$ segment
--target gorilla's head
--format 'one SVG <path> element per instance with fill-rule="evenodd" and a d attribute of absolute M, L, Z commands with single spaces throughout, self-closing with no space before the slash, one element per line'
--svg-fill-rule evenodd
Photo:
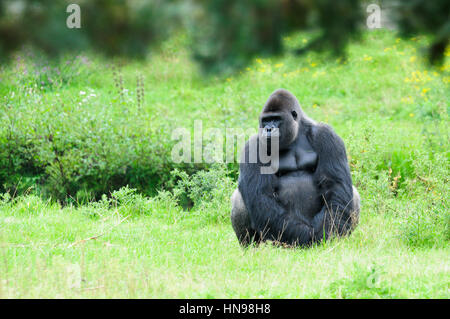
<path fill-rule="evenodd" d="M 303 114 L 298 101 L 295 96 L 285 89 L 278 89 L 272 93 L 264 106 L 259 119 L 261 131 L 260 136 L 263 140 L 269 140 L 272 135 L 273 129 L 278 128 L 279 130 L 279 141 L 280 149 L 288 147 L 291 143 L 295 141 L 298 135 L 300 119 Z"/>

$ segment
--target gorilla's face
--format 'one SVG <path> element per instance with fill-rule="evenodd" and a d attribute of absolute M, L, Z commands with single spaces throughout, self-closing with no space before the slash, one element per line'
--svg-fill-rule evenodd
<path fill-rule="evenodd" d="M 281 149 L 288 147 L 297 138 L 299 125 L 298 112 L 295 110 L 286 109 L 284 110 L 265 112 L 263 111 L 260 116 L 261 138 L 265 141 L 269 143 L 275 129 L 278 129 L 279 135 L 279 144 Z"/>
<path fill-rule="evenodd" d="M 295 96 L 285 89 L 278 89 L 272 93 L 264 106 L 260 116 L 259 122 L 261 130 L 260 137 L 263 142 L 270 143 L 270 138 L 272 137 L 274 128 L 278 128 L 279 136 L 279 146 L 281 150 L 286 148 L 296 140 L 303 113 Z"/>

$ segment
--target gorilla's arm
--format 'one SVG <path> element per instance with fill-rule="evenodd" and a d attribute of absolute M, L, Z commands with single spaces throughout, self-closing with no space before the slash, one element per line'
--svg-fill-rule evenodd
<path fill-rule="evenodd" d="M 318 155 L 318 161 L 314 176 L 315 181 L 319 187 L 320 193 L 324 200 L 324 206 L 319 214 L 314 218 L 314 222 L 322 225 L 324 232 L 321 236 L 327 238 L 334 232 L 340 235 L 344 234 L 351 229 L 351 220 L 353 193 L 351 176 L 344 143 L 340 137 L 335 133 L 331 127 L 325 124 L 312 125 L 310 134 L 308 137 L 313 148 Z"/>
<path fill-rule="evenodd" d="M 243 158 L 240 165 L 239 188 L 250 217 L 251 227 L 260 235 L 262 239 L 277 240 L 285 243 L 303 245 L 310 243 L 322 233 L 322 225 L 320 221 L 311 225 L 304 221 L 294 214 L 289 214 L 287 210 L 278 202 L 274 194 L 275 191 L 274 186 L 276 176 L 272 174 L 261 174 L 259 164 L 255 163 L 248 163 L 248 142 L 243 153 L 246 157 L 247 161 Z"/>

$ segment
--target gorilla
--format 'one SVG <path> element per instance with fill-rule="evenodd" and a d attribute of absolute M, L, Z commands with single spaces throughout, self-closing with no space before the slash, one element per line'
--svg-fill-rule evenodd
<path fill-rule="evenodd" d="M 335 235 L 342 236 L 350 233 L 358 223 L 360 207 L 360 197 L 352 182 L 345 146 L 342 140 L 329 125 L 318 123 L 308 117 L 302 110 L 296 97 L 287 90 L 279 89 L 272 93 L 264 106 L 259 119 L 259 132 L 248 140 L 241 154 L 238 188 L 233 192 L 231 219 L 233 228 L 242 247 L 268 240 L 278 244 L 290 246 L 307 246 Z M 259 153 L 260 148 L 265 146 L 267 156 L 271 156 L 269 146 L 274 131 L 278 131 L 278 169 L 268 174 L 261 173 L 261 168 L 265 166 Z M 252 157 L 256 159 L 252 162 L 248 159 Z M 257 147 L 250 147 L 253 142 Z"/>

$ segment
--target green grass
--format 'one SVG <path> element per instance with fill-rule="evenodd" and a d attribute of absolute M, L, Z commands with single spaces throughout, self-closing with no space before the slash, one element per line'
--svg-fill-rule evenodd
<path fill-rule="evenodd" d="M 134 297 L 229 298 L 299 298 L 333 297 L 406 298 L 449 298 L 449 248 L 412 249 L 396 238 L 395 218 L 376 215 L 366 212 L 362 216 L 360 225 L 350 237 L 333 241 L 308 249 L 279 249 L 270 245 L 244 250 L 240 248 L 229 223 L 207 223 L 197 214 L 191 215 L 180 210 L 149 209 L 145 215 L 122 221 L 126 211 L 120 213 L 114 208 L 95 220 L 88 216 L 92 208 L 63 208 L 45 203 L 34 197 L 29 197 L 12 206 L 3 206 L 1 210 L 2 236 L 1 297 L 65 297 Z M 88 239 L 102 234 L 98 239 Z"/>
<path fill-rule="evenodd" d="M 0 179 L 4 193 L 0 202 L 0 298 L 156 297 L 217 298 L 450 298 L 450 215 L 448 211 L 449 184 L 449 61 L 440 69 L 427 68 L 421 60 L 419 49 L 428 39 L 397 40 L 390 32 L 370 32 L 365 35 L 362 43 L 349 46 L 347 61 L 343 63 L 311 53 L 303 57 L 291 56 L 256 60 L 246 69 L 232 77 L 202 78 L 186 54 L 187 39 L 181 36 L 166 43 L 161 51 L 143 61 L 109 61 L 92 54 L 88 54 L 89 61 L 57 74 L 36 75 L 37 58 L 26 57 L 0 69 L 0 86 Z M 180 167 L 170 162 L 171 130 L 178 126 L 192 128 L 194 119 L 202 119 L 204 127 L 256 127 L 258 114 L 269 94 L 278 87 L 285 87 L 297 96 L 305 112 L 313 119 L 330 123 L 346 143 L 353 180 L 362 197 L 361 223 L 349 237 L 332 240 L 308 249 L 284 249 L 268 244 L 244 250 L 239 246 L 230 224 L 230 196 L 236 184 L 236 166 L 216 166 L 205 172 L 201 167 Z M 145 86 L 145 101 L 139 105 L 136 98 L 136 75 L 143 74 Z M 114 84 L 120 77 L 112 74 L 111 64 L 120 66 L 125 91 L 121 93 Z M 286 39 L 287 45 L 295 48 L 308 34 L 296 34 Z M 116 192 L 125 183 L 139 191 L 123 188 Z M 64 62 L 53 62 L 63 70 Z M 100 200 L 88 202 L 92 196 Z"/>

